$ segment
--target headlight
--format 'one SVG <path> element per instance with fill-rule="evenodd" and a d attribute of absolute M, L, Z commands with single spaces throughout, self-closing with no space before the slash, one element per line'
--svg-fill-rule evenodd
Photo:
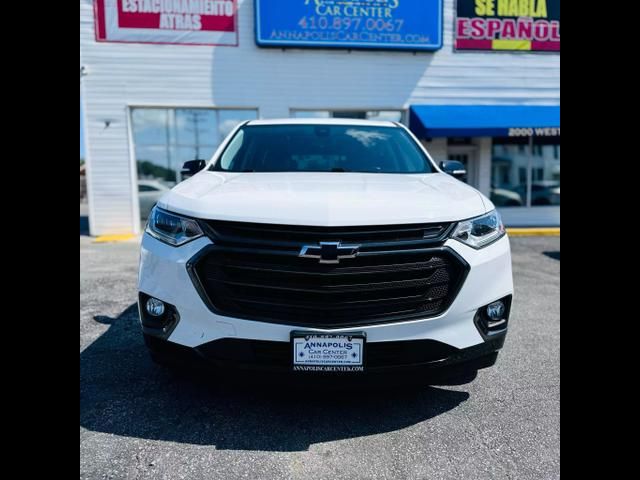
<path fill-rule="evenodd" d="M 505 229 L 499 214 L 495 209 L 487 214 L 467 220 L 459 222 L 450 237 L 474 248 L 479 249 L 489 244 L 502 237 L 505 233 Z"/>
<path fill-rule="evenodd" d="M 157 206 L 152 209 L 146 229 L 146 232 L 158 239 L 173 246 L 178 246 L 199 237 L 203 235 L 203 233 L 196 221 L 159 209 Z"/>

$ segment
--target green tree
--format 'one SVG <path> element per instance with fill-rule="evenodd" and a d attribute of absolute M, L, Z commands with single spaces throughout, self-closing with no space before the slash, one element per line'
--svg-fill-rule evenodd
<path fill-rule="evenodd" d="M 137 160 L 138 171 L 138 175 L 142 177 L 152 177 L 162 179 L 166 181 L 172 182 L 176 182 L 176 173 L 174 170 L 158 165 L 146 160 Z"/>

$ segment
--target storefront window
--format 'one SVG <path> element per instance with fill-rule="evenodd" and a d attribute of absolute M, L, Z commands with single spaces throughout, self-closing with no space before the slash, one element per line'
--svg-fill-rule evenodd
<path fill-rule="evenodd" d="M 240 122 L 257 118 L 257 110 L 239 109 L 226 110 L 216 109 L 202 109 L 134 108 L 131 113 L 133 137 L 138 177 L 138 184 L 141 218 L 146 219 L 152 207 L 165 192 L 181 180 L 180 170 L 185 161 L 197 159 L 209 160 L 222 140 Z"/>
<path fill-rule="evenodd" d="M 254 110 L 218 110 L 218 137 L 221 141 L 240 123 L 247 120 L 252 120 L 257 118 L 257 112 Z"/>
<path fill-rule="evenodd" d="M 528 139 L 522 139 L 517 142 L 512 139 L 494 139 L 492 151 L 491 180 L 491 200 L 497 207 L 560 205 L 560 144 L 545 144 L 541 141 L 536 140 L 531 148 L 528 143 Z"/>
<path fill-rule="evenodd" d="M 169 110 L 165 109 L 134 109 L 132 115 L 133 133 L 137 144 L 142 145 L 165 144 L 169 142 L 170 123 Z"/>
<path fill-rule="evenodd" d="M 294 118 L 331 118 L 331 112 L 323 110 L 296 110 L 291 112 L 291 116 Z"/>
<path fill-rule="evenodd" d="M 181 109 L 175 110 L 176 126 L 176 136 L 178 145 L 193 145 L 194 147 L 204 145 L 215 145 L 217 141 L 217 136 L 216 132 L 217 126 L 217 112 L 213 110 L 197 109 Z"/>
<path fill-rule="evenodd" d="M 403 111 L 368 111 L 366 117 L 367 119 L 372 120 L 381 120 L 398 122 L 402 122 L 403 118 Z"/>
<path fill-rule="evenodd" d="M 291 116 L 295 118 L 349 118 L 358 119 L 381 120 L 385 120 L 399 122 L 403 121 L 403 110 L 316 110 L 291 110 Z"/>

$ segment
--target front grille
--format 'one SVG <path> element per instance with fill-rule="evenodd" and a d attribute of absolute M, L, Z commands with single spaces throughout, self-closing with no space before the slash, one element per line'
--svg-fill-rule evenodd
<path fill-rule="evenodd" d="M 468 267 L 462 259 L 442 244 L 453 224 L 429 224 L 362 227 L 307 227 L 210 221 L 200 223 L 215 243 L 198 254 L 189 264 L 189 270 L 196 286 L 211 309 L 222 315 L 272 322 L 333 328 L 403 320 L 412 317 L 428 317 L 440 314 L 449 306 L 460 287 Z M 321 240 L 359 246 L 359 254 L 354 258 L 343 259 L 337 264 L 321 264 L 318 260 L 298 256 L 304 245 L 317 245 Z"/>

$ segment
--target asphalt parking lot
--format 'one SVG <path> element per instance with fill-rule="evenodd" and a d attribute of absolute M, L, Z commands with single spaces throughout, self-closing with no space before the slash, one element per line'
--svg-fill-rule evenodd
<path fill-rule="evenodd" d="M 559 322 L 560 237 L 512 237 L 515 294 L 509 334 L 496 366 L 481 371 L 472 383 L 455 386 L 438 386 L 375 392 L 321 393 L 279 387 L 277 392 L 266 392 L 264 388 L 239 390 L 217 384 L 214 377 L 186 377 L 158 367 L 149 360 L 139 331 L 135 309 L 138 243 L 95 244 L 89 237 L 80 237 L 81 282 L 80 300 L 80 478 L 95 479 L 195 478 L 304 479 L 415 479 L 467 478 L 474 479 L 559 479 Z"/>

